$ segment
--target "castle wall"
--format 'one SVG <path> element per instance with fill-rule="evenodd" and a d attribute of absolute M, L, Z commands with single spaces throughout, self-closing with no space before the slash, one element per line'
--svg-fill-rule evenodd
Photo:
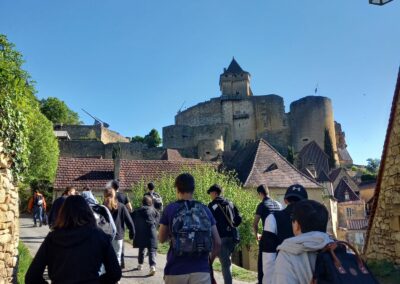
<path fill-rule="evenodd" d="M 246 144 L 246 142 L 250 141 L 254 141 L 256 138 L 256 124 L 254 107 L 253 103 L 251 99 L 244 99 L 240 100 L 225 100 L 222 102 L 223 122 L 232 126 L 232 142 L 238 141 L 242 144 Z M 226 143 L 226 149 L 230 149 L 229 143 Z"/>
<path fill-rule="evenodd" d="M 58 125 L 53 128 L 56 130 L 62 130 L 67 131 L 72 141 L 73 140 L 94 140 L 101 141 L 106 144 L 113 142 L 129 142 L 129 140 L 118 133 L 114 131 L 108 129 L 100 125 Z"/>
<path fill-rule="evenodd" d="M 123 136 L 116 132 L 104 127 L 102 127 L 101 132 L 101 141 L 105 144 L 119 142 L 129 142 L 129 139 Z"/>
<path fill-rule="evenodd" d="M 6 154 L 1 142 L 0 145 L 0 283 L 15 283 L 17 268 L 19 232 L 19 213 L 18 202 L 19 204 L 18 189 L 13 184 L 13 178 L 10 169 L 11 163 Z"/>
<path fill-rule="evenodd" d="M 210 160 L 215 157 L 217 156 L 224 151 L 224 142 L 221 135 L 221 139 L 208 139 L 200 140 L 198 143 L 198 157 L 203 160 Z"/>
<path fill-rule="evenodd" d="M 108 143 L 110 144 L 105 145 L 105 154 L 104 158 L 107 159 L 113 159 L 112 154 L 114 146 L 115 147 L 119 147 L 121 151 L 120 152 L 121 157 L 122 159 L 131 160 L 143 160 L 143 150 L 148 148 L 142 143 Z"/>
<path fill-rule="evenodd" d="M 227 96 L 244 97 L 249 96 L 251 95 L 250 86 L 250 75 L 245 73 L 240 73 L 242 74 L 225 74 L 221 75 L 220 80 L 220 88 L 222 95 L 223 96 Z"/>
<path fill-rule="evenodd" d="M 294 102 L 290 105 L 290 121 L 292 144 L 294 148 L 295 152 L 299 152 L 305 145 L 313 140 L 324 150 L 324 145 L 325 129 L 327 129 L 331 138 L 336 161 L 339 161 L 337 154 L 336 139 L 332 105 L 331 101 L 329 98 L 318 96 L 308 96 Z"/>
<path fill-rule="evenodd" d="M 175 125 L 186 125 L 193 126 L 210 125 L 217 124 L 222 122 L 221 113 L 221 101 L 218 99 L 212 99 L 212 100 L 198 104 L 183 111 L 179 113 L 175 116 Z"/>
<path fill-rule="evenodd" d="M 105 158 L 105 146 L 102 141 L 88 140 L 81 140 L 83 141 L 73 140 L 70 141 L 66 140 L 60 140 L 58 141 L 60 152 L 60 156 L 63 157 L 77 158 L 78 157 L 100 157 Z"/>
<path fill-rule="evenodd" d="M 73 140 L 96 140 L 100 141 L 101 139 L 101 126 L 99 125 L 57 125 L 56 127 L 55 125 L 55 130 L 62 130 L 67 131 L 72 141 Z"/>

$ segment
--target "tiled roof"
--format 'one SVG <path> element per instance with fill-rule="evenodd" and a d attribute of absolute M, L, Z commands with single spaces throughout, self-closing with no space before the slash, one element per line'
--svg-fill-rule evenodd
<path fill-rule="evenodd" d="M 366 242 L 365 251 L 367 251 L 369 243 L 369 238 L 371 233 L 371 230 L 378 204 L 382 183 L 383 174 L 386 170 L 386 162 L 389 149 L 390 136 L 394 127 L 397 122 L 396 121 L 396 113 L 399 106 L 400 100 L 400 68 L 399 70 L 395 89 L 391 109 L 388 126 L 387 130 L 382 154 L 381 162 L 377 179 L 377 184 L 375 190 L 374 196 L 374 200 L 371 211 L 370 216 L 368 229 L 367 234 Z M 394 133 L 391 135 L 399 135 Z"/>
<path fill-rule="evenodd" d="M 229 66 L 224 72 L 224 74 L 230 73 L 233 74 L 248 73 L 242 69 L 235 59 L 236 58 L 233 58 Z"/>
<path fill-rule="evenodd" d="M 347 220 L 346 222 L 348 231 L 349 230 L 366 230 L 368 226 L 368 219 L 355 219 L 351 220 Z"/>
<path fill-rule="evenodd" d="M 329 177 L 331 181 L 337 180 L 336 179 L 342 170 L 344 170 L 344 169 L 340 167 L 341 168 L 334 169 L 330 172 Z"/>
<path fill-rule="evenodd" d="M 323 188 L 319 184 L 299 171 L 291 164 L 267 142 L 263 139 L 261 139 L 249 144 L 241 150 L 238 151 L 232 159 L 230 163 L 225 166 L 229 169 L 233 169 L 237 171 L 239 180 L 242 182 L 245 187 L 255 187 L 261 184 L 266 184 L 270 187 L 281 188 L 286 188 L 297 183 L 302 185 L 306 188 Z"/>
<path fill-rule="evenodd" d="M 319 173 L 318 176 L 317 181 L 320 182 L 331 182 L 331 180 L 328 176 L 325 171 L 323 171 Z"/>
<path fill-rule="evenodd" d="M 353 201 L 360 200 L 359 196 L 355 193 L 344 179 L 342 179 L 337 186 L 334 191 L 334 196 L 338 201 L 339 202 Z M 346 197 L 346 193 L 347 193 L 349 197 L 350 198 L 346 200 L 345 195 Z"/>
<path fill-rule="evenodd" d="M 339 148 L 337 149 L 338 151 L 338 155 L 340 160 L 347 161 L 352 161 L 352 159 L 347 149 L 348 148 Z"/>
<path fill-rule="evenodd" d="M 67 186 L 71 185 L 80 189 L 86 186 L 95 189 L 102 189 L 107 182 L 114 178 L 114 163 L 112 159 L 73 158 L 60 158 L 55 183 L 54 188 L 59 189 L 63 189 Z M 177 174 L 185 167 L 194 167 L 203 163 L 200 161 L 176 161 L 154 160 L 121 160 L 120 171 L 120 183 L 121 189 L 129 189 L 131 185 L 144 179 L 150 181 L 156 179 L 164 174 Z"/>
<path fill-rule="evenodd" d="M 310 164 L 313 164 L 317 173 L 323 172 L 321 171 L 329 172 L 329 164 L 328 162 L 329 158 L 328 156 L 315 141 L 311 141 L 311 142 L 304 146 L 301 150 L 298 155 L 298 158 L 300 162 L 300 169 L 308 168 L 306 167 Z"/>

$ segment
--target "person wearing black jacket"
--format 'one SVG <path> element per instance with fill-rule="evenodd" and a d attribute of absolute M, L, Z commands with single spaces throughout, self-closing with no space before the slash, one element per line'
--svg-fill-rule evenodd
<path fill-rule="evenodd" d="M 138 270 L 141 270 L 144 260 L 144 252 L 146 247 L 148 249 L 149 259 L 150 271 L 149 275 L 154 275 L 156 271 L 156 254 L 158 242 L 157 239 L 157 225 L 159 221 L 159 214 L 157 210 L 152 206 L 152 198 L 149 196 L 144 196 L 142 202 L 142 207 L 135 210 L 132 214 L 132 218 L 137 232 L 134 239 L 134 247 L 139 248 L 138 259 Z"/>
<path fill-rule="evenodd" d="M 92 284 L 105 283 L 117 283 L 120 279 L 122 275 L 115 253 L 107 235 L 97 228 L 96 222 L 92 212 L 82 196 L 69 196 L 65 201 L 54 226 L 54 230 L 48 234 L 40 247 L 27 272 L 25 278 L 25 283 L 29 284 L 33 284 L 49 283 L 44 280 L 43 276 L 46 266 L 48 267 L 48 273 L 50 280 L 54 283 L 88 283 Z M 101 264 L 104 264 L 106 273 L 100 276 L 99 275 Z"/>
<path fill-rule="evenodd" d="M 115 226 L 117 231 L 114 239 L 112 243 L 119 262 L 121 265 L 121 256 L 123 247 L 123 243 L 125 231 L 125 224 L 128 228 L 129 232 L 129 238 L 132 240 L 135 234 L 135 228 L 133 222 L 126 206 L 118 202 L 116 198 L 116 191 L 112 188 L 107 188 L 104 192 L 104 205 L 109 209 L 114 220 Z"/>
<path fill-rule="evenodd" d="M 239 241 L 238 229 L 236 227 L 240 225 L 242 218 L 236 206 L 230 201 L 221 196 L 223 190 L 218 184 L 214 184 L 207 191 L 213 201 L 208 204 L 208 206 L 216 221 L 216 226 L 221 239 L 221 250 L 219 256 L 221 264 L 222 272 L 225 284 L 232 284 L 231 265 L 231 257 L 236 245 Z"/>

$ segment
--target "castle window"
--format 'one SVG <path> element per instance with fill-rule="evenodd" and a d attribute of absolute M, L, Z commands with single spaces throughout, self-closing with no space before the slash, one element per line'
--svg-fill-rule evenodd
<path fill-rule="evenodd" d="M 211 153 L 208 151 L 206 151 L 206 154 L 209 155 Z"/>
<path fill-rule="evenodd" d="M 304 142 L 308 142 L 310 140 L 307 138 L 303 138 L 302 141 Z"/>
<path fill-rule="evenodd" d="M 351 208 L 346 208 L 346 212 L 347 218 L 351 218 L 353 214 L 353 209 Z"/>

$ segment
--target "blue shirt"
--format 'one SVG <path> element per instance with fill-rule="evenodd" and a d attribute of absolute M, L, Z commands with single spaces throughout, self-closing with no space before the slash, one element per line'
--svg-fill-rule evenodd
<path fill-rule="evenodd" d="M 163 273 L 166 275 L 179 275 L 200 272 L 204 272 L 209 273 L 210 271 L 208 256 L 207 254 L 200 256 L 178 256 L 174 255 L 170 244 L 170 247 L 167 256 L 167 263 Z M 165 207 L 163 214 L 161 218 L 160 223 L 170 228 L 174 216 L 176 212 L 181 205 L 176 202 L 174 202 Z M 208 207 L 204 205 L 205 210 L 211 222 L 211 226 L 214 226 L 216 223 L 214 218 Z"/>

